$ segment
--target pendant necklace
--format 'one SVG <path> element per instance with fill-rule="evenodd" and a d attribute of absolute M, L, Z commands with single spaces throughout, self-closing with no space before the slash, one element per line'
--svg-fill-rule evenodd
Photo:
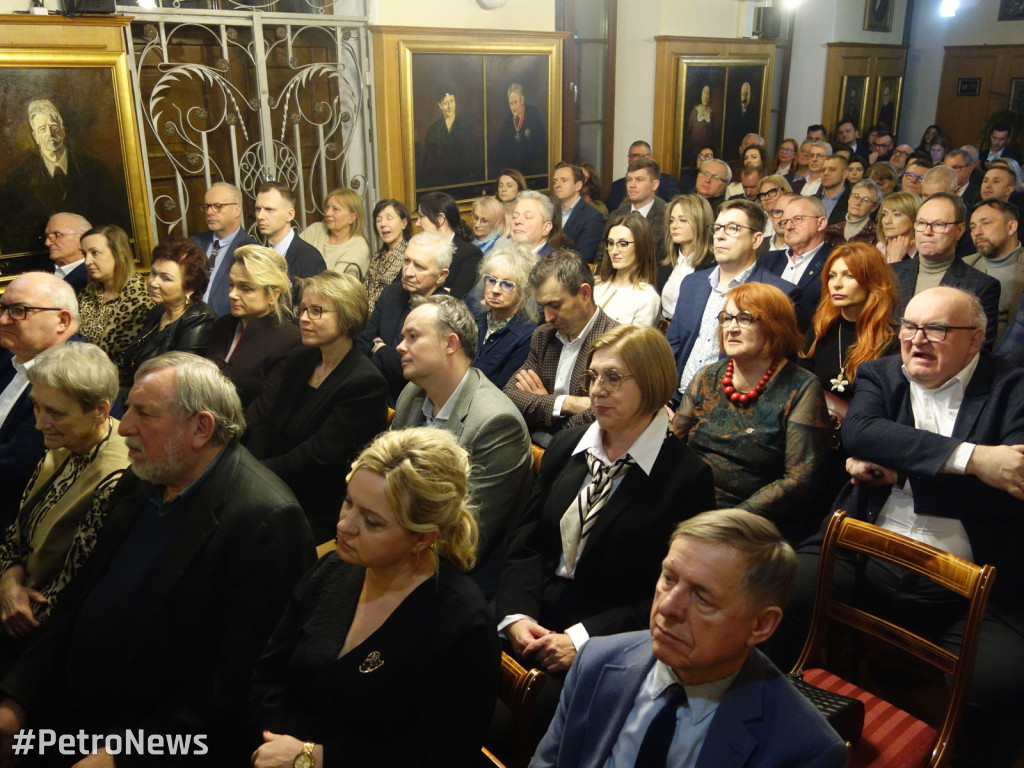
<path fill-rule="evenodd" d="M 843 361 L 842 322 L 840 318 L 838 332 L 838 345 L 839 371 L 836 377 L 830 380 L 831 386 L 831 391 L 836 392 L 843 393 L 850 382 L 845 375 L 845 367 Z"/>

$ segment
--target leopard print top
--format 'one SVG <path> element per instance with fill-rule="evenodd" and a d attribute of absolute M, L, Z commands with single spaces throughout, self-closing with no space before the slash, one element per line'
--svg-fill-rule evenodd
<path fill-rule="evenodd" d="M 145 276 L 133 273 L 117 298 L 106 303 L 102 302 L 102 286 L 90 282 L 79 296 L 80 320 L 80 333 L 107 353 L 113 362 L 119 366 L 124 353 L 136 340 L 148 312 L 154 306 L 149 296 Z"/>

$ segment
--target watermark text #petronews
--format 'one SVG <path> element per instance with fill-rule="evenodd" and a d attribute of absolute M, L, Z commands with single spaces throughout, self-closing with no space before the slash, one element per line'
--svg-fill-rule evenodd
<path fill-rule="evenodd" d="M 141 730 L 104 734 L 90 734 L 81 729 L 76 733 L 59 733 L 51 729 L 21 729 L 14 737 L 13 749 L 15 755 L 43 754 L 58 754 L 66 756 L 84 756 L 97 753 L 102 750 L 111 755 L 142 755 L 159 756 L 192 755 L 202 756 L 208 753 L 207 734 L 148 734 Z"/>

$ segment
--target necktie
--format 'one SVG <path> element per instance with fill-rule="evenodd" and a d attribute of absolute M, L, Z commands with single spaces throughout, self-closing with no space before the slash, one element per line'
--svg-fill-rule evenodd
<path fill-rule="evenodd" d="M 218 240 L 214 238 L 212 243 L 212 247 L 211 252 L 209 258 L 209 268 L 211 273 L 215 265 L 217 257 L 219 253 L 220 248 L 220 244 Z"/>
<path fill-rule="evenodd" d="M 678 708 L 687 702 L 684 688 L 678 684 L 671 684 L 664 693 L 664 700 L 647 729 L 636 758 L 634 768 L 665 768 L 669 749 L 675 732 Z"/>
<path fill-rule="evenodd" d="M 577 497 L 563 515 L 560 521 L 560 528 L 563 552 L 567 569 L 572 572 L 581 553 L 587 537 L 595 522 L 599 513 L 610 497 L 614 480 L 625 473 L 635 462 L 627 453 L 609 466 L 588 450 L 587 459 L 592 481 L 580 491 Z"/>
<path fill-rule="evenodd" d="M 52 177 L 61 200 L 66 200 L 68 191 L 68 181 L 67 176 L 64 171 L 60 166 L 57 166 Z"/>

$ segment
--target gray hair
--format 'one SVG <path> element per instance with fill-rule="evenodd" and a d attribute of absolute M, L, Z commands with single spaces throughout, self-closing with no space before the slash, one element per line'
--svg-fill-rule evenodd
<path fill-rule="evenodd" d="M 421 246 L 431 251 L 436 265 L 439 270 L 449 269 L 455 252 L 455 243 L 438 232 L 429 232 L 425 231 L 416 234 L 408 241 L 406 248 L 410 245 Z"/>
<path fill-rule="evenodd" d="M 32 99 L 27 106 L 27 111 L 28 119 L 30 124 L 35 116 L 42 114 L 54 117 L 58 123 L 63 127 L 63 120 L 60 112 L 56 106 L 50 99 L 44 98 Z"/>
<path fill-rule="evenodd" d="M 79 236 L 79 237 L 92 228 L 91 223 L 83 216 L 79 214 L 70 212 L 59 212 L 53 214 L 49 217 L 48 222 L 57 217 L 64 217 L 72 220 Z"/>
<path fill-rule="evenodd" d="M 865 177 L 860 181 L 854 184 L 851 191 L 861 189 L 866 189 L 873 195 L 875 204 L 880 204 L 883 194 L 878 184 L 873 180 Z"/>
<path fill-rule="evenodd" d="M 173 406 L 182 422 L 202 412 L 211 413 L 215 423 L 212 438 L 213 444 L 224 445 L 241 436 L 246 426 L 242 405 L 234 385 L 218 368 L 215 363 L 191 353 L 175 351 L 163 354 L 142 363 L 135 374 L 135 381 L 156 371 L 172 367 L 176 373 L 176 389 Z"/>
<path fill-rule="evenodd" d="M 513 82 L 509 87 L 507 91 L 507 96 L 513 93 L 517 93 L 525 102 L 525 94 L 523 86 L 517 82 Z"/>
<path fill-rule="evenodd" d="M 523 314 L 535 323 L 537 319 L 536 305 L 534 298 L 534 288 L 530 281 L 530 274 L 537 262 L 536 257 L 525 245 L 512 242 L 497 245 L 486 254 L 481 263 L 479 273 L 481 281 L 485 274 L 490 274 L 494 264 L 501 263 L 507 265 L 520 289 L 520 304 L 517 310 L 517 314 Z M 485 299 L 481 304 L 486 306 Z"/>
<path fill-rule="evenodd" d="M 958 186 L 958 178 L 956 172 L 948 166 L 944 165 L 938 165 L 928 170 L 924 175 L 922 183 L 937 183 L 942 184 L 946 191 L 955 192 Z"/>
<path fill-rule="evenodd" d="M 962 160 L 967 164 L 973 164 L 974 161 L 970 153 L 964 148 L 960 148 L 958 149 L 953 149 L 946 153 L 944 159 L 949 158 L 957 159 L 958 158 Z"/>
<path fill-rule="evenodd" d="M 46 289 L 49 296 L 46 300 L 50 306 L 69 312 L 75 325 L 79 324 L 79 307 L 77 297 L 73 288 L 68 282 L 52 273 L 36 271 L 23 272 L 19 277 L 32 276 L 40 280 L 42 286 Z"/>
<path fill-rule="evenodd" d="M 539 203 L 543 220 L 547 223 L 553 223 L 555 212 L 554 204 L 548 196 L 534 190 L 524 190 L 517 195 L 517 201 L 522 200 L 534 200 Z"/>
<path fill-rule="evenodd" d="M 466 305 L 460 300 L 450 295 L 444 294 L 433 294 L 425 297 L 418 297 L 411 302 L 414 308 L 427 304 L 437 305 L 436 322 L 436 332 L 438 340 L 442 340 L 454 332 L 459 341 L 460 347 L 471 363 L 477 355 L 478 335 L 478 327 L 475 319 Z"/>
<path fill-rule="evenodd" d="M 979 151 L 974 145 L 964 145 L 959 148 L 960 151 L 964 152 L 969 164 L 974 164 L 978 162 L 979 156 Z M 953 150 L 954 153 L 958 150 Z"/>
<path fill-rule="evenodd" d="M 819 198 L 811 196 L 800 196 L 789 202 L 786 207 L 790 204 L 798 202 L 805 202 L 809 204 L 814 213 L 818 217 L 825 217 L 828 215 L 823 201 Z"/>
<path fill-rule="evenodd" d="M 714 158 L 711 158 L 702 162 L 698 170 L 703 171 L 707 165 L 712 164 L 718 165 L 725 170 L 717 174 L 725 179 L 726 183 L 730 183 L 732 180 L 732 171 L 730 166 L 722 160 Z"/>
<path fill-rule="evenodd" d="M 753 144 L 764 146 L 765 142 L 764 138 L 760 135 L 752 132 L 745 135 L 741 141 L 741 144 L 751 137 L 754 137 L 756 140 Z"/>
<path fill-rule="evenodd" d="M 117 396 L 119 383 L 118 369 L 103 350 L 91 343 L 70 341 L 46 349 L 34 358 L 34 364 L 25 371 L 30 385 L 40 384 L 59 391 L 73 398 L 84 411 L 95 410 L 102 401 L 112 403 Z"/>
<path fill-rule="evenodd" d="M 232 202 L 241 205 L 243 201 L 242 194 L 238 187 L 227 182 L 220 181 L 212 184 L 209 189 L 222 188 L 228 191 L 232 196 Z"/>
<path fill-rule="evenodd" d="M 811 142 L 811 146 L 815 148 L 821 149 L 825 151 L 827 156 L 831 156 L 833 153 L 832 146 L 828 142 L 821 140 L 816 140 Z"/>

